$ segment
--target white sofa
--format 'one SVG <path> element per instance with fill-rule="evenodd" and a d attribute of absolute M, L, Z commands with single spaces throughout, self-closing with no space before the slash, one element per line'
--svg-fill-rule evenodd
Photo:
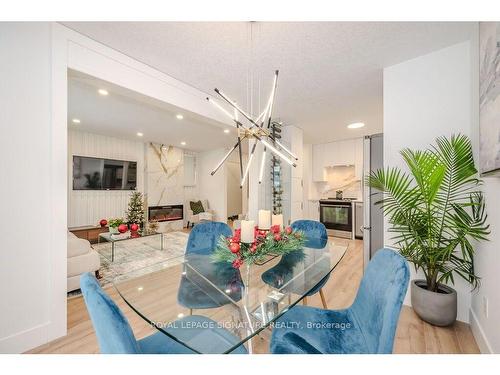
<path fill-rule="evenodd" d="M 84 239 L 79 238 L 72 233 L 68 231 L 67 250 L 67 293 L 80 288 L 80 274 L 87 272 L 95 272 L 99 270 L 100 266 L 100 259 L 99 255 L 91 246 L 89 241 Z"/>
<path fill-rule="evenodd" d="M 208 201 L 206 200 L 201 200 L 203 207 L 205 210 L 205 212 L 195 215 L 193 213 L 190 206 L 190 202 L 195 202 L 199 200 L 197 199 L 193 199 L 186 202 L 187 214 L 187 226 L 189 227 L 190 223 L 193 226 L 197 223 L 204 220 L 210 221 L 214 220 L 214 211 L 209 208 Z"/>

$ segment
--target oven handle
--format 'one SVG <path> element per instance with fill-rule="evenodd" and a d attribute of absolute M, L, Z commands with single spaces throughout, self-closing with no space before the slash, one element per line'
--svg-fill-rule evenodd
<path fill-rule="evenodd" d="M 350 204 L 344 204 L 340 203 L 342 204 L 321 204 L 318 206 L 323 207 L 351 207 L 353 206 L 349 203 Z"/>

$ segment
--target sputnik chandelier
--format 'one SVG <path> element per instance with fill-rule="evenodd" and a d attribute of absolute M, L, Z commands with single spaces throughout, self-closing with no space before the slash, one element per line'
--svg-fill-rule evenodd
<path fill-rule="evenodd" d="M 227 153 L 213 170 L 211 173 L 212 177 L 220 168 L 233 152 L 237 149 L 239 153 L 240 171 L 241 180 L 240 187 L 242 187 L 246 180 L 253 160 L 257 144 L 261 143 L 264 147 L 261 160 L 259 176 L 259 183 L 262 182 L 267 150 L 268 149 L 275 155 L 294 167 L 298 158 L 272 135 L 271 124 L 279 71 L 276 70 L 270 96 L 264 109 L 260 115 L 254 118 L 240 107 L 224 93 L 217 88 L 213 90 L 228 104 L 232 107 L 233 114 L 216 101 L 208 97 L 207 100 L 220 110 L 235 123 L 237 130 L 237 142 Z M 244 139 L 254 139 L 255 141 L 251 149 L 245 170 L 243 166 L 242 149 L 241 143 Z M 246 125 L 238 119 L 241 114 L 242 121 L 246 121 Z"/>

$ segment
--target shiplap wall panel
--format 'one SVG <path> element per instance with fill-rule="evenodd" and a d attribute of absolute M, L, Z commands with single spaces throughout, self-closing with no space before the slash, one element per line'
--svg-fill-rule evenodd
<path fill-rule="evenodd" d="M 137 162 L 137 189 L 144 193 L 144 143 L 78 131 L 70 130 L 68 134 L 68 227 L 88 225 L 96 225 L 101 218 L 123 217 L 129 201 L 130 191 L 77 191 L 72 189 L 72 161 L 73 155 L 135 161 Z"/>

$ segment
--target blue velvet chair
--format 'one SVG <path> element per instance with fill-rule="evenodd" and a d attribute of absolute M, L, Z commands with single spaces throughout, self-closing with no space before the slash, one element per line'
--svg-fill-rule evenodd
<path fill-rule="evenodd" d="M 216 308 L 232 302 L 222 292 L 228 290 L 232 300 L 237 301 L 241 300 L 242 296 L 243 284 L 239 270 L 233 268 L 231 264 L 227 263 L 213 263 L 210 257 L 221 235 L 227 237 L 232 235 L 232 231 L 227 224 L 220 222 L 205 222 L 195 225 L 189 235 L 185 256 L 185 271 L 182 276 L 180 282 L 177 299 L 179 304 L 190 309 L 191 315 L 193 309 L 201 309 Z M 207 283 L 200 274 L 209 279 L 218 288 L 214 288 L 212 284 Z"/>
<path fill-rule="evenodd" d="M 226 223 L 218 222 L 203 222 L 194 226 L 189 235 L 185 254 L 187 256 L 192 254 L 205 255 L 210 255 L 215 247 L 220 236 L 230 237 L 232 234 L 231 228 Z"/>
<path fill-rule="evenodd" d="M 304 233 L 306 241 L 305 246 L 312 248 L 325 248 L 328 239 L 326 228 L 323 223 L 312 220 L 297 220 L 292 223 L 291 226 L 293 230 L 300 230 Z M 306 295 L 303 300 L 304 305 L 307 305 L 307 296 L 311 296 L 319 292 L 322 303 L 324 308 L 327 309 L 326 299 L 322 289 L 323 287 L 329 279 L 330 275 L 328 275 L 320 281 L 315 288 Z"/>
<path fill-rule="evenodd" d="M 119 308 L 102 289 L 94 276 L 90 273 L 83 273 L 80 279 L 81 290 L 99 342 L 100 352 L 104 354 L 194 354 L 195 352 L 161 332 L 158 332 L 140 340 L 136 340 L 129 324 L 126 318 Z M 214 353 L 222 352 L 232 345 L 236 345 L 240 340 L 226 330 L 217 327 L 217 323 L 210 319 L 202 316 L 189 316 L 175 321 L 179 324 L 171 324 L 172 327 L 165 330 L 183 341 L 196 340 L 196 350 L 201 352 Z M 243 346 L 239 346 L 231 353 L 246 354 L 246 350 Z M 193 328 L 191 327 L 206 327 L 211 325 L 215 328 Z"/>
<path fill-rule="evenodd" d="M 341 354 L 362 353 L 392 353 L 394 338 L 403 300 L 407 290 L 409 279 L 409 269 L 407 261 L 397 252 L 387 249 L 380 249 L 369 263 L 352 307 L 342 310 L 326 310 L 303 306 L 296 306 L 279 318 L 273 331 L 271 340 L 270 351 L 276 354 L 302 354 L 337 353 Z"/>

